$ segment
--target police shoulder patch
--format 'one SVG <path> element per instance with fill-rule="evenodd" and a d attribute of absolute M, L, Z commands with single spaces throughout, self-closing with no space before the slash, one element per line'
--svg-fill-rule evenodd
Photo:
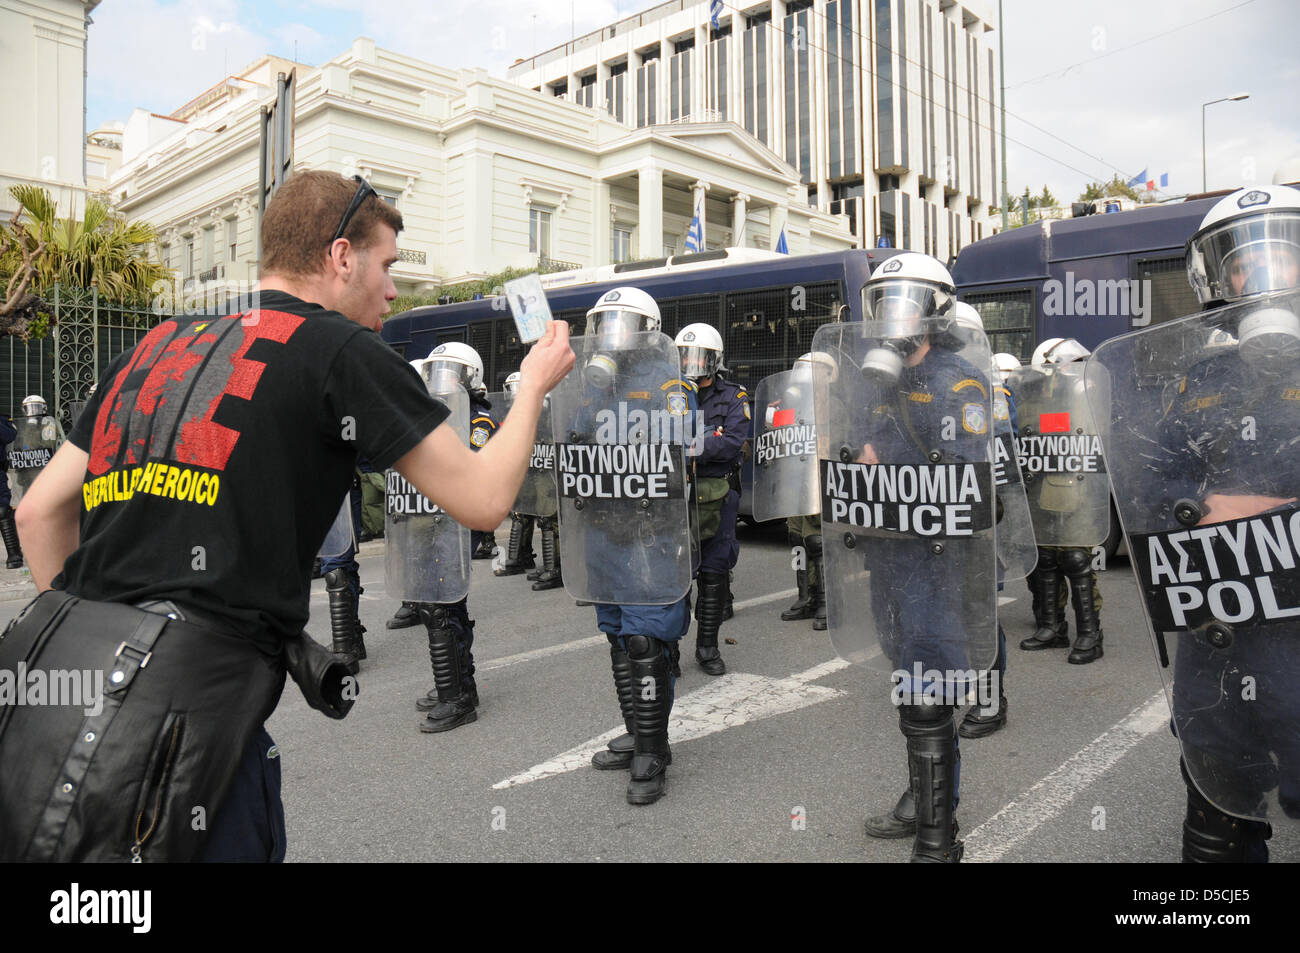
<path fill-rule="evenodd" d="M 473 429 L 470 438 L 470 443 L 476 447 L 481 447 L 485 445 L 489 437 L 489 431 L 485 428 L 480 426 Z"/>
<path fill-rule="evenodd" d="M 690 408 L 685 394 L 679 391 L 675 391 L 667 394 L 667 408 L 670 414 L 677 416 L 685 416 Z"/>
<path fill-rule="evenodd" d="M 964 378 L 954 385 L 952 389 L 953 393 L 959 393 L 964 390 L 972 387 L 978 390 L 982 396 L 987 396 L 987 390 L 981 382 L 973 378 Z"/>
<path fill-rule="evenodd" d="M 984 405 L 977 403 L 968 403 L 963 406 L 962 420 L 964 429 L 968 432 L 976 434 L 982 434 L 986 432 L 986 414 Z"/>
<path fill-rule="evenodd" d="M 999 395 L 993 400 L 993 415 L 996 420 L 1003 421 L 1009 420 L 1009 410 L 1007 402 L 1005 398 Z"/>

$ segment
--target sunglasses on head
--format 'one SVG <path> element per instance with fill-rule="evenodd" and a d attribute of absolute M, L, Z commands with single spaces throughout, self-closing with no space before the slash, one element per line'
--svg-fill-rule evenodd
<path fill-rule="evenodd" d="M 341 220 L 337 229 L 329 243 L 332 247 L 334 242 L 342 238 L 357 210 L 368 196 L 378 195 L 367 181 L 359 175 L 354 175 L 353 179 L 358 182 L 359 186 Z"/>

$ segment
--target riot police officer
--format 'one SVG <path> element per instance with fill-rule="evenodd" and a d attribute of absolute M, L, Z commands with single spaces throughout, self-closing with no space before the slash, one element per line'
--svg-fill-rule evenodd
<path fill-rule="evenodd" d="M 605 293 L 589 311 L 577 369 L 551 394 L 565 589 L 577 599 L 595 604 L 598 625 L 609 641 L 612 673 L 626 732 L 593 757 L 593 767 L 604 770 L 630 769 L 626 798 L 630 804 L 650 804 L 662 797 L 672 756 L 668 744 L 668 721 L 673 699 L 672 647 L 684 637 L 690 626 L 689 592 L 693 571 L 687 500 L 689 485 L 687 460 L 695 402 L 695 385 L 680 376 L 679 359 L 670 339 L 660 332 L 660 312 L 653 298 L 641 289 L 622 287 Z"/>
<path fill-rule="evenodd" d="M 17 435 L 8 452 L 8 461 L 11 472 L 13 504 L 17 504 L 65 439 L 62 427 L 54 417 L 49 415 L 47 403 L 41 395 L 32 394 L 22 402 L 23 416 L 15 422 Z"/>
<path fill-rule="evenodd" d="M 755 520 L 766 521 L 784 517 L 795 570 L 798 596 L 796 602 L 781 612 L 782 622 L 813 618 L 813 630 L 826 630 L 826 613 L 817 468 L 817 442 L 814 407 L 817 389 L 825 390 L 838 371 L 830 356 L 808 352 L 797 359 L 792 369 L 762 379 L 756 391 L 756 406 L 761 407 L 754 444 L 754 499 L 752 505 Z"/>
<path fill-rule="evenodd" d="M 528 574 L 532 581 L 536 581 L 535 556 L 532 544 L 535 520 L 532 515 L 521 512 L 517 508 L 511 512 L 511 526 L 505 563 L 494 569 L 494 575 L 501 576 Z M 504 398 L 508 407 L 521 377 L 517 371 L 507 376 L 503 386 Z"/>
<path fill-rule="evenodd" d="M 894 697 L 908 753 L 910 789 L 896 810 L 915 816 L 912 862 L 957 862 L 964 849 L 957 836 L 959 753 L 953 713 L 995 659 L 997 646 L 995 512 L 989 425 L 991 410 L 987 345 L 974 363 L 966 357 L 976 345 L 954 334 L 955 287 L 947 269 L 929 256 L 905 252 L 881 264 L 862 289 L 864 321 L 824 325 L 814 339 L 814 349 L 837 356 L 841 412 L 834 400 L 818 401 L 818 431 L 827 448 L 822 453 L 822 516 L 828 586 L 829 630 L 838 653 L 852 661 L 866 663 L 874 656 L 873 640 L 893 667 Z"/>
<path fill-rule="evenodd" d="M 1300 454 L 1295 437 L 1300 428 L 1300 191 L 1274 186 L 1239 190 L 1214 205 L 1187 244 L 1187 273 L 1204 311 L 1102 344 L 1089 365 L 1089 388 L 1104 373 L 1111 389 L 1109 406 L 1097 405 L 1112 421 L 1106 457 L 1166 679 L 1187 794 L 1182 853 L 1184 862 L 1266 862 L 1272 822 L 1295 827 L 1300 819 L 1300 704 L 1296 702 L 1298 626 L 1293 617 L 1300 576 L 1292 560 L 1277 557 L 1300 517 Z M 1150 378 L 1156 368 L 1165 368 L 1170 387 Z"/>
<path fill-rule="evenodd" d="M 8 449 L 17 436 L 17 431 L 11 418 L 7 415 L 0 415 L 0 537 L 3 541 L 7 553 L 6 568 L 22 568 L 23 558 L 14 519 L 8 475 Z"/>
<path fill-rule="evenodd" d="M 1104 541 L 1109 531 L 1109 492 L 1104 474 L 1094 465 L 1101 459 L 1090 443 L 1098 436 L 1084 394 L 1082 363 L 1090 352 L 1074 339 L 1053 338 L 1042 342 L 1035 351 L 1030 366 L 1011 373 L 1010 384 L 1021 406 L 1020 457 L 1026 479 L 1040 558 L 1028 579 L 1037 631 L 1019 643 L 1022 650 L 1031 651 L 1071 646 L 1064 610 L 1069 596 L 1075 607 L 1076 633 L 1067 662 L 1085 665 L 1103 657 L 1103 636 L 1100 618 L 1102 600 L 1090 549 Z M 1082 437 L 1084 454 L 1062 453 L 1056 443 Z M 1086 472 L 1069 471 L 1073 459 L 1082 462 Z"/>
<path fill-rule="evenodd" d="M 698 322 L 680 329 L 674 342 L 681 356 L 682 376 L 694 382 L 698 389 L 699 411 L 702 418 L 702 447 L 695 459 L 696 499 L 701 541 L 701 560 L 696 589 L 696 660 L 706 674 L 723 675 L 727 670 L 718 650 L 718 634 L 728 602 L 729 575 L 738 560 L 739 550 L 736 529 L 740 497 L 740 474 L 744 444 L 750 435 L 751 414 L 746 390 L 723 376 L 723 340 L 716 328 Z"/>
<path fill-rule="evenodd" d="M 389 474 L 389 521 L 387 563 L 390 591 L 407 597 L 389 627 L 403 627 L 412 616 L 426 625 L 434 688 L 415 702 L 417 710 L 427 714 L 418 727 L 425 733 L 442 733 L 477 720 L 478 699 L 472 650 L 475 624 L 468 614 L 469 559 L 480 540 L 427 502 L 396 473 Z M 475 349 L 459 341 L 440 344 L 424 360 L 412 362 L 434 395 L 449 405 L 452 420 L 463 418 L 464 438 L 473 450 L 481 449 L 497 429 L 482 383 L 484 367 Z M 420 515 L 397 521 L 395 509 L 417 510 Z"/>

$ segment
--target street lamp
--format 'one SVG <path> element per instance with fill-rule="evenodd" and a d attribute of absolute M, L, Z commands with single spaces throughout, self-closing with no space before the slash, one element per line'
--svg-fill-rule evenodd
<path fill-rule="evenodd" d="M 1241 101 L 1249 98 L 1249 93 L 1240 93 L 1232 96 L 1218 99 L 1202 104 L 1202 147 L 1203 169 L 1203 179 L 1202 192 L 1207 191 L 1206 160 L 1205 112 L 1207 105 L 1230 101 Z"/>

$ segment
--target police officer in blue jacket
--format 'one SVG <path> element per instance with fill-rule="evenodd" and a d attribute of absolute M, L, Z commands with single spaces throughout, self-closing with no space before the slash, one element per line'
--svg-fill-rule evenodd
<path fill-rule="evenodd" d="M 3 540 L 7 554 L 6 568 L 22 568 L 23 558 L 15 524 L 8 478 L 8 447 L 18 436 L 11 418 L 7 415 L 0 415 L 0 536 Z"/>
<path fill-rule="evenodd" d="M 715 327 L 697 322 L 681 329 L 674 341 L 681 356 L 682 375 L 697 384 L 702 444 L 695 463 L 696 491 L 701 543 L 701 562 L 697 583 L 695 615 L 697 621 L 696 660 L 708 675 L 724 675 L 726 668 L 718 649 L 718 634 L 729 600 L 729 574 L 736 564 L 739 553 L 736 526 L 740 497 L 740 475 L 744 443 L 750 436 L 752 418 L 746 389 L 722 376 L 723 339 Z"/>

